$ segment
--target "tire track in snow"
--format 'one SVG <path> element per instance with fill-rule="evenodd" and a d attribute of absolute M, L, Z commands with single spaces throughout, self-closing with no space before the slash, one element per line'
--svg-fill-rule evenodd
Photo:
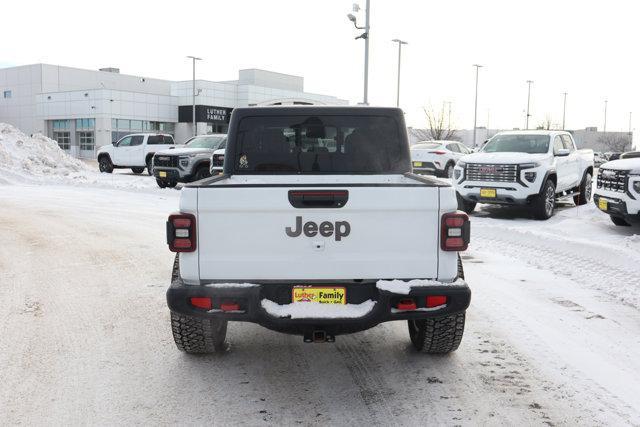
<path fill-rule="evenodd" d="M 548 235 L 541 236 L 508 228 L 482 224 L 474 229 L 475 237 L 472 250 L 493 252 L 521 260 L 528 264 L 537 268 L 550 271 L 556 274 L 570 278 L 577 282 L 603 292 L 626 304 L 636 308 L 640 307 L 640 273 L 636 266 L 640 263 L 640 256 L 631 254 L 630 251 L 599 247 Z"/>

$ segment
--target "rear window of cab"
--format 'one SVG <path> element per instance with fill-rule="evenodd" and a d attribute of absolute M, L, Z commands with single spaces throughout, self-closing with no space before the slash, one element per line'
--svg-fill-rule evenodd
<path fill-rule="evenodd" d="M 406 141 L 406 134 L 402 135 L 400 127 L 394 118 L 385 116 L 357 116 L 304 115 L 300 116 L 280 116 L 246 117 L 241 120 L 237 129 L 234 159 L 234 171 L 239 174 L 396 174 L 411 172 L 409 151 Z"/>

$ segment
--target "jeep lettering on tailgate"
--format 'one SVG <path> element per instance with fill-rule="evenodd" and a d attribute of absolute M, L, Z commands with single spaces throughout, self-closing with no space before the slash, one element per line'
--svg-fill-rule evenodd
<path fill-rule="evenodd" d="M 299 237 L 303 232 L 306 237 L 313 237 L 319 234 L 324 237 L 329 237 L 335 234 L 335 240 L 340 241 L 343 237 L 347 237 L 350 233 L 351 228 L 349 222 L 345 221 L 338 221 L 334 224 L 328 221 L 321 222 L 319 225 L 313 221 L 309 221 L 303 224 L 301 216 L 297 216 L 296 219 L 295 227 L 286 227 L 285 230 L 286 234 L 290 237 Z"/>

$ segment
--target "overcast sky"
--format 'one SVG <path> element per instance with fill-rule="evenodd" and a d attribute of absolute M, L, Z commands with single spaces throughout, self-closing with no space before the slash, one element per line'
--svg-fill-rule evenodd
<path fill-rule="evenodd" d="M 533 80 L 530 127 L 539 124 L 548 116 L 559 125 L 562 120 L 562 92 L 568 92 L 566 128 L 603 127 L 605 98 L 609 100 L 607 130 L 628 130 L 629 112 L 634 111 L 634 129 L 640 124 L 638 41 L 637 23 L 640 6 L 637 0 L 580 1 L 558 0 L 457 0 L 439 1 L 417 0 L 371 0 L 370 71 L 369 101 L 373 105 L 395 105 L 397 61 L 397 47 L 390 39 L 401 38 L 410 43 L 403 48 L 401 106 L 407 113 L 407 124 L 417 127 L 426 125 L 422 106 L 439 107 L 451 101 L 453 121 L 457 128 L 473 128 L 474 63 L 482 64 L 479 83 L 478 126 L 507 128 L 524 127 L 528 79 Z M 354 104 L 362 100 L 364 43 L 345 15 L 351 11 L 353 0 L 289 0 L 129 1 L 113 0 L 98 2 L 57 0 L 40 2 L 25 0 L 3 3 L 0 30 L 0 67 L 40 62 L 94 69 L 106 66 L 119 67 L 123 73 L 178 80 L 191 78 L 191 67 L 184 55 L 198 55 L 206 60 L 199 63 L 198 78 L 212 80 L 236 80 L 238 68 L 258 68 L 304 76 L 306 91 L 339 96 Z M 364 12 L 357 15 L 364 23 Z M 358 0 L 363 9 L 365 0 Z"/>

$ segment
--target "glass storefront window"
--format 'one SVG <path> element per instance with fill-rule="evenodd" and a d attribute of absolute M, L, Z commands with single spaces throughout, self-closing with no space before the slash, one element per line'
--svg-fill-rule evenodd
<path fill-rule="evenodd" d="M 70 148 L 70 132 L 66 131 L 67 132 L 54 131 L 53 135 L 53 139 L 57 142 L 59 147 L 63 150 L 69 150 Z"/>
<path fill-rule="evenodd" d="M 77 132 L 78 139 L 81 152 L 82 151 L 93 151 L 95 147 L 94 134 L 93 132 L 88 132 L 82 131 L 84 132 Z"/>
<path fill-rule="evenodd" d="M 131 129 L 134 130 L 142 130 L 142 121 L 138 120 L 131 120 L 130 123 Z"/>

